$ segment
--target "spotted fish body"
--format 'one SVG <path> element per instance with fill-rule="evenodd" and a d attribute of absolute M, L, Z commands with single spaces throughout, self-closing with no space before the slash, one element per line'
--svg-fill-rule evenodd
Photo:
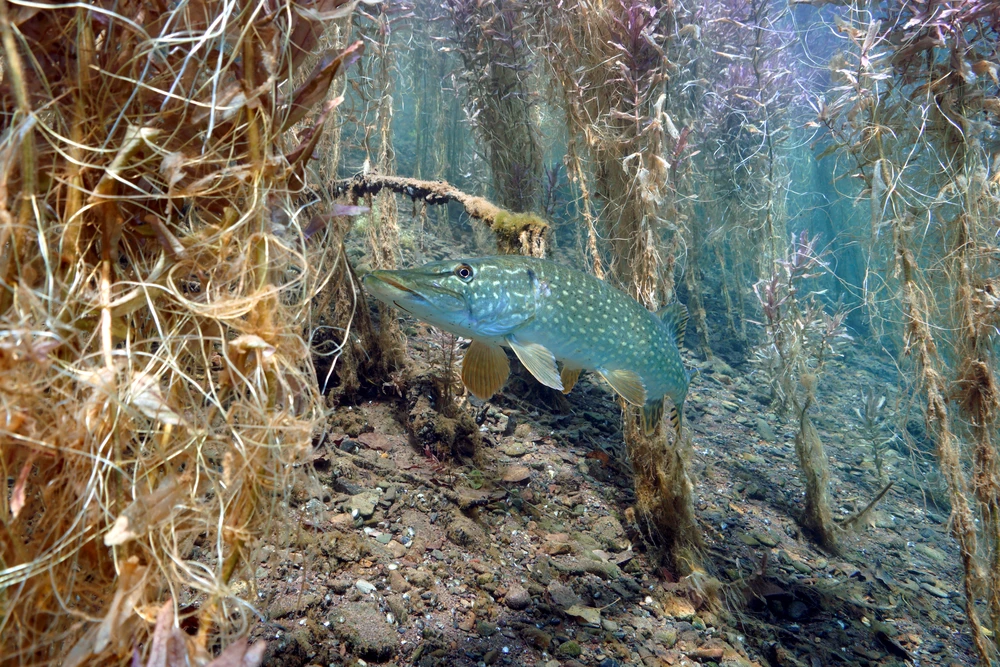
<path fill-rule="evenodd" d="M 436 262 L 412 270 L 374 271 L 363 278 L 367 290 L 377 298 L 434 325 L 473 340 L 463 362 L 462 378 L 473 394 L 486 399 L 503 386 L 510 368 L 501 347 L 510 347 L 526 367 L 543 384 L 568 393 L 582 370 L 595 370 L 630 403 L 643 407 L 644 431 L 651 434 L 662 417 L 664 396 L 672 400 L 671 420 L 677 429 L 690 378 L 679 355 L 688 313 L 682 304 L 674 304 L 654 315 L 636 301 L 593 276 L 550 261 L 520 256 L 501 256 Z"/>

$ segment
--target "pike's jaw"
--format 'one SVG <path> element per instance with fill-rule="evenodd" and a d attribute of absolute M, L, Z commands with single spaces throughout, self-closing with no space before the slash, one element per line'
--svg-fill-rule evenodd
<path fill-rule="evenodd" d="M 439 285 L 427 286 L 419 286 L 407 284 L 387 272 L 376 271 L 363 277 L 364 287 L 376 298 L 407 312 L 420 319 L 439 327 L 466 337 L 471 337 L 474 333 L 469 327 L 471 323 L 471 315 L 467 301 L 463 295 Z"/>

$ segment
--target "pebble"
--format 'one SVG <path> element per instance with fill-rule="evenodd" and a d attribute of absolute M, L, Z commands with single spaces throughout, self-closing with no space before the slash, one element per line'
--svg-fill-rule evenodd
<path fill-rule="evenodd" d="M 344 504 L 345 509 L 353 515 L 355 512 L 363 518 L 368 518 L 373 515 L 381 494 L 381 490 L 368 490 L 352 496 Z"/>
<path fill-rule="evenodd" d="M 363 579 L 359 579 L 355 584 L 355 587 L 362 593 L 367 595 L 376 591 L 377 589 L 375 585 Z"/>
<path fill-rule="evenodd" d="M 398 570 L 392 570 L 389 575 L 389 584 L 393 591 L 401 593 L 404 593 L 408 591 L 413 587 L 411 585 Z"/>
<path fill-rule="evenodd" d="M 556 651 L 557 655 L 567 656 L 573 658 L 579 657 L 582 653 L 582 649 L 579 643 L 574 640 L 570 640 L 559 645 Z"/>
<path fill-rule="evenodd" d="M 512 610 L 519 611 L 526 609 L 531 603 L 531 597 L 527 590 L 518 584 L 515 583 L 510 586 L 504 599 L 506 606 Z"/>
<path fill-rule="evenodd" d="M 344 594 L 351 586 L 351 579 L 340 577 L 335 579 L 330 583 L 330 587 L 333 592 L 337 594 Z"/>
<path fill-rule="evenodd" d="M 949 593 L 939 588 L 925 582 L 920 584 L 920 588 L 932 595 L 936 597 L 944 599 L 949 597 Z"/>
<path fill-rule="evenodd" d="M 583 601 L 570 587 L 557 581 L 553 581 L 546 587 L 550 598 L 555 605 L 562 609 L 567 609 L 575 605 L 582 605 Z"/>
<path fill-rule="evenodd" d="M 756 417 L 756 429 L 761 438 L 767 442 L 774 442 L 776 439 L 776 434 L 774 430 L 766 420 L 761 417 Z"/>
<path fill-rule="evenodd" d="M 330 618 L 335 635 L 357 656 L 365 660 L 375 662 L 386 662 L 398 651 L 400 644 L 398 632 L 387 622 L 384 614 L 372 603 L 359 603 L 349 605 L 332 613 Z"/>
<path fill-rule="evenodd" d="M 521 457 L 528 453 L 529 449 L 525 443 L 520 441 L 513 441 L 503 444 L 500 449 L 503 453 L 511 457 Z"/>
<path fill-rule="evenodd" d="M 696 616 L 696 610 L 690 601 L 682 597 L 671 595 L 664 599 L 662 603 L 663 613 L 667 616 L 682 621 L 690 621 Z"/>
<path fill-rule="evenodd" d="M 768 547 L 776 547 L 779 543 L 779 539 L 767 532 L 763 531 L 753 531 L 752 536 L 761 544 Z"/>

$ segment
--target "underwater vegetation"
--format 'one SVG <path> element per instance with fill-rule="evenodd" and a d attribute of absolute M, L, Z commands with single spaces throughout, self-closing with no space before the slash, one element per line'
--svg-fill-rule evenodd
<path fill-rule="evenodd" d="M 543 664 L 554 659 L 592 664 L 884 664 L 901 660 L 993 664 L 1000 658 L 1000 456 L 997 449 L 1000 278 L 1000 1 L 711 0 L 699 3 L 640 0 L 439 0 L 294 0 L 50 3 L 0 0 L 0 422 L 0 665 L 68 665 L 445 664 Z"/>

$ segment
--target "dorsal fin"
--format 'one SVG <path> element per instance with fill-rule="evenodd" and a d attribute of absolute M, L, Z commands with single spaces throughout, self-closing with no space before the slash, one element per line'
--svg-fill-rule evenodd
<path fill-rule="evenodd" d="M 655 313 L 674 336 L 675 341 L 678 348 L 682 347 L 686 331 L 689 315 L 687 307 L 683 304 L 679 302 L 674 302 Z"/>

